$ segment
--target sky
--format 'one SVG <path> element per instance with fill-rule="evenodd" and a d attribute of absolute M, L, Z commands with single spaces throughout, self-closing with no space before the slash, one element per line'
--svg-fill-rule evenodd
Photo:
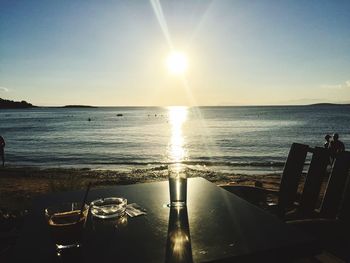
<path fill-rule="evenodd" d="M 350 103 L 350 1 L 298 0 L 283 1 L 253 0 L 186 0 L 150 1 L 86 0 L 34 1 L 0 0 L 0 98 L 22 100 L 41 106 L 76 104 L 104 106 L 228 105 L 256 105 L 301 104 L 324 102 Z M 172 75 L 166 67 L 166 58 L 172 50 L 179 50 L 186 54 L 189 68 L 183 75 Z"/>

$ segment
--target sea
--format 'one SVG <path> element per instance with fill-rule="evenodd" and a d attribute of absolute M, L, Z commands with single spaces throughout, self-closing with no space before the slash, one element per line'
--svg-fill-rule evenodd
<path fill-rule="evenodd" d="M 338 133 L 346 148 L 350 148 L 350 105 L 311 105 L 309 106 L 246 106 L 224 107 L 110 107 L 88 108 L 54 108 L 46 107 L 26 109 L 12 109 L 0 110 L 0 133 L 6 141 L 5 153 L 7 166 L 27 166 L 43 168 L 82 168 L 131 171 L 136 168 L 145 169 L 165 169 L 170 165 L 179 163 L 191 169 L 253 175 L 281 173 L 292 142 L 303 143 L 312 146 L 323 146 L 325 134 Z"/>

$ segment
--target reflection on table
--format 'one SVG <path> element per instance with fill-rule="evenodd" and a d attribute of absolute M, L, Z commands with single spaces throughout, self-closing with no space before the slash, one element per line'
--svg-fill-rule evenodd
<path fill-rule="evenodd" d="M 180 207 L 170 207 L 169 217 L 168 232 L 167 238 L 166 253 L 166 258 L 165 262 L 170 263 L 193 263 L 192 255 L 191 242 L 187 208 L 185 205 Z"/>

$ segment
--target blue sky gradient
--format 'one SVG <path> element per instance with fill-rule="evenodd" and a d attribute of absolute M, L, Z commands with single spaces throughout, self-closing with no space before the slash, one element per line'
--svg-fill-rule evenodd
<path fill-rule="evenodd" d="M 6 1 L 0 0 L 0 97 L 19 100 L 24 99 L 39 105 L 89 104 L 96 105 L 236 105 L 299 104 L 319 102 L 350 102 L 350 1 L 247 1 L 243 0 L 211 1 L 204 0 L 190 1 L 159 1 L 173 47 L 186 53 L 190 62 L 185 83 L 181 77 L 170 75 L 164 63 L 170 49 L 151 3 L 147 1 L 67 1 Z"/>

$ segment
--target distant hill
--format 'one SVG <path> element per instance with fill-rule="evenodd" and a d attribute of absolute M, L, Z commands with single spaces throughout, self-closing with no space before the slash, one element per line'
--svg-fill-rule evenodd
<path fill-rule="evenodd" d="M 311 104 L 308 106 L 350 106 L 350 104 L 346 104 L 334 103 L 314 103 L 316 104 Z"/>
<path fill-rule="evenodd" d="M 96 106 L 82 105 L 65 105 L 67 106 L 63 106 L 63 108 L 98 108 Z"/>
<path fill-rule="evenodd" d="M 32 108 L 37 107 L 25 101 L 17 101 L 7 100 L 0 98 L 0 109 L 19 109 L 28 108 Z"/>

